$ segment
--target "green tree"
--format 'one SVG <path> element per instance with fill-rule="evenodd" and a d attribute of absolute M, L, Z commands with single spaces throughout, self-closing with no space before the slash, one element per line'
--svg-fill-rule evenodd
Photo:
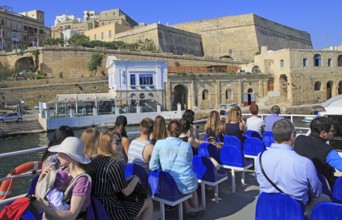
<path fill-rule="evenodd" d="M 75 34 L 77 35 L 73 35 L 70 39 L 69 37 L 68 43 L 73 46 L 78 46 L 89 47 L 90 42 L 88 37 L 84 35 L 79 34 Z"/>
<path fill-rule="evenodd" d="M 63 45 L 63 40 L 60 38 L 50 38 L 46 39 L 43 43 L 43 45 Z"/>
<path fill-rule="evenodd" d="M 88 64 L 88 67 L 89 71 L 93 71 L 94 72 L 94 76 L 95 74 L 96 76 L 97 68 L 100 67 L 103 59 L 103 54 L 99 53 L 94 53 L 91 58 L 91 59 Z"/>

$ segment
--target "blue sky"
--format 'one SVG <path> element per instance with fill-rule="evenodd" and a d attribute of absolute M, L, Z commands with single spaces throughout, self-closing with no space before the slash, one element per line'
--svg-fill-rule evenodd
<path fill-rule="evenodd" d="M 98 12 L 111 9 L 119 8 L 131 17 L 138 22 L 144 22 L 149 24 L 157 22 L 170 25 L 182 22 L 249 13 L 253 13 L 278 23 L 301 30 L 309 32 L 315 49 L 320 49 L 325 47 L 341 45 L 342 41 L 342 30 L 341 26 L 342 16 L 341 10 L 342 6 L 342 0 L 319 1 L 307 0 L 287 0 L 283 1 L 273 0 L 176 0 L 57 0 L 0 0 L 0 6 L 4 5 L 12 7 L 14 12 L 19 12 L 37 9 L 45 12 L 45 26 L 52 27 L 56 15 L 67 13 L 72 14 L 78 17 L 83 17 L 83 10 L 94 10 Z"/>

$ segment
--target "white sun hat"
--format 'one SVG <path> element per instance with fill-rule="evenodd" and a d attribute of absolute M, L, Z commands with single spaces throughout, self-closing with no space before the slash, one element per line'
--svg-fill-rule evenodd
<path fill-rule="evenodd" d="M 56 145 L 49 148 L 47 149 L 51 152 L 65 153 L 66 154 L 76 161 L 82 164 L 87 164 L 91 162 L 91 161 L 84 153 L 84 147 L 83 143 L 79 138 L 75 137 L 67 137 L 67 138 L 63 140 L 63 141 L 60 145 Z"/>

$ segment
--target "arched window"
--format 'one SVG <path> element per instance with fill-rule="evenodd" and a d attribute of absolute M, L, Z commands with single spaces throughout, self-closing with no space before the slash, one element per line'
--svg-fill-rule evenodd
<path fill-rule="evenodd" d="M 320 81 L 316 81 L 314 85 L 314 91 L 320 91 L 321 89 L 321 82 Z"/>
<path fill-rule="evenodd" d="M 339 55 L 338 58 L 338 66 L 342 66 L 342 55 Z"/>
<path fill-rule="evenodd" d="M 253 93 L 253 89 L 249 88 L 247 92 L 249 93 Z"/>
<path fill-rule="evenodd" d="M 260 73 L 261 72 L 259 66 L 254 66 L 252 69 L 252 73 Z"/>
<path fill-rule="evenodd" d="M 232 98 L 231 93 L 231 89 L 227 89 L 226 92 L 226 99 L 231 99 Z"/>
<path fill-rule="evenodd" d="M 314 66 L 319 67 L 317 66 L 321 66 L 321 55 L 319 54 L 315 54 L 313 58 L 314 62 Z"/>
<path fill-rule="evenodd" d="M 204 100 L 208 100 L 209 98 L 209 94 L 208 90 L 204 89 L 206 90 L 203 90 L 202 95 L 202 99 Z"/>

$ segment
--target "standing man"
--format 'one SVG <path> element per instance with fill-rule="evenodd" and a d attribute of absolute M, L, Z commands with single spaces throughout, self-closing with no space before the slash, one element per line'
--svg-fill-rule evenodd
<path fill-rule="evenodd" d="M 284 119 L 275 122 L 272 130 L 275 142 L 272 144 L 270 149 L 261 154 L 259 154 L 255 164 L 255 169 L 258 182 L 260 186 L 260 191 L 267 193 L 283 193 L 288 195 L 302 203 L 305 207 L 306 212 L 309 217 L 313 208 L 318 202 L 326 201 L 330 201 L 329 197 L 321 193 L 322 185 L 317 176 L 316 170 L 311 160 L 302 156 L 301 156 L 294 151 L 293 146 L 296 136 L 296 132 L 292 123 Z M 264 173 L 262 170 L 263 167 Z"/>
<path fill-rule="evenodd" d="M 333 122 L 329 118 L 323 117 L 319 117 L 312 120 L 310 124 L 310 128 L 311 132 L 309 136 L 301 135 L 296 139 L 294 146 L 296 152 L 301 155 L 310 159 L 314 164 L 317 170 L 317 172 L 325 176 L 328 181 L 330 186 L 332 187 L 335 180 L 334 175 L 335 169 L 342 171 L 342 159 L 333 147 L 326 143 L 327 141 L 331 141 L 335 132 Z"/>
<path fill-rule="evenodd" d="M 270 108 L 271 114 L 265 117 L 264 122 L 265 127 L 265 131 L 272 131 L 273 124 L 277 121 L 280 120 L 285 119 L 281 116 L 279 116 L 280 112 L 280 107 L 277 105 L 275 105 Z"/>

